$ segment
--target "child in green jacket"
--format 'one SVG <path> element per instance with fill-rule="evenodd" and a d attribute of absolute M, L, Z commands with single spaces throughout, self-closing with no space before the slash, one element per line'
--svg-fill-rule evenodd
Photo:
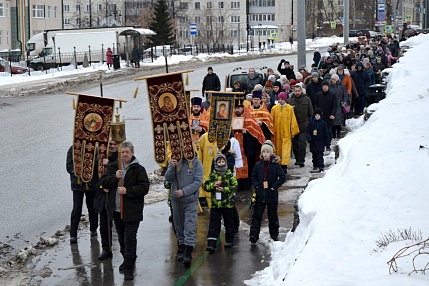
<path fill-rule="evenodd" d="M 208 247 L 205 249 L 211 253 L 215 252 L 217 239 L 220 233 L 221 225 L 221 218 L 223 217 L 226 232 L 225 235 L 225 248 L 232 248 L 234 237 L 234 229 L 233 214 L 234 210 L 235 194 L 238 184 L 237 180 L 233 174 L 228 168 L 226 158 L 223 154 L 219 153 L 214 157 L 214 169 L 204 184 L 206 192 L 211 192 L 211 199 L 210 220 L 208 234 Z"/>

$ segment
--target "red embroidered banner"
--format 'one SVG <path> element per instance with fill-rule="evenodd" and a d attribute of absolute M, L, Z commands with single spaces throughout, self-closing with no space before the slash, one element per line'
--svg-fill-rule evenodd
<path fill-rule="evenodd" d="M 182 77 L 182 73 L 174 73 L 170 74 L 165 74 L 154 77 L 147 78 L 147 86 L 152 117 L 153 134 L 154 142 L 155 161 L 160 164 L 165 163 L 167 159 L 166 152 L 167 154 L 166 146 L 168 140 L 170 143 L 172 155 L 171 158 L 180 161 L 183 157 L 188 160 L 193 161 L 195 154 L 192 143 L 191 132 L 189 124 L 189 117 L 188 104 L 185 97 L 184 85 Z"/>
<path fill-rule="evenodd" d="M 102 160 L 107 157 L 107 149 L 110 131 L 110 124 L 112 120 L 114 104 L 114 99 L 79 94 L 75 116 L 73 148 L 74 168 L 74 174 L 84 182 L 88 182 L 92 180 L 95 161 L 95 153 L 98 146 L 98 166 L 99 178 L 102 174 Z"/>

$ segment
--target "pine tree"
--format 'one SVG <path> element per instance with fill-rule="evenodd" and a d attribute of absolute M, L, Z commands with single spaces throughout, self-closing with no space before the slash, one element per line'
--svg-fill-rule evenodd
<path fill-rule="evenodd" d="M 157 4 L 156 4 L 153 17 L 150 24 L 149 23 L 149 28 L 157 34 L 149 37 L 150 42 L 153 46 L 166 45 L 174 45 L 175 40 L 173 32 L 172 20 L 167 5 L 166 0 L 158 0 Z"/>

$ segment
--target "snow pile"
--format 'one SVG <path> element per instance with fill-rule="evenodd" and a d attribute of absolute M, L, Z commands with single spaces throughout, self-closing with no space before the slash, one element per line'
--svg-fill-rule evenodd
<path fill-rule="evenodd" d="M 429 84 L 425 70 L 429 63 L 429 57 L 424 56 L 429 48 L 429 35 L 420 35 L 403 44 L 413 46 L 389 72 L 387 98 L 371 108 L 375 111 L 364 125 L 362 118 L 349 122 L 348 126 L 354 130 L 338 143 L 341 152 L 336 164 L 331 167 L 323 178 L 311 182 L 299 200 L 300 217 L 301 221 L 295 233 L 288 233 L 285 242 L 271 243 L 272 261 L 269 267 L 255 274 L 254 278 L 245 282 L 250 285 L 429 285 L 429 276 L 418 273 L 407 275 L 415 269 L 422 269 L 429 260 L 429 255 L 419 256 L 415 265 L 411 265 L 415 254 L 397 260 L 398 272 L 389 273 L 388 261 L 404 246 L 413 244 L 417 241 L 396 239 L 380 246 L 388 233 L 401 233 L 403 229 L 410 229 L 414 233 L 421 233 L 422 240 L 429 237 L 429 229 L 427 223 L 429 194 L 427 190 L 429 183 L 429 130 L 426 118 L 429 110 Z"/>

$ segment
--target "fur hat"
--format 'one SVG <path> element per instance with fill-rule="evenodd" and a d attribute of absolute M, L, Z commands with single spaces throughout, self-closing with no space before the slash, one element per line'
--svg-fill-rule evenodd
<path fill-rule="evenodd" d="M 269 140 L 266 140 L 262 145 L 261 149 L 261 153 L 265 150 L 270 152 L 270 154 L 274 154 L 275 149 L 274 146 L 273 142 Z"/>
<path fill-rule="evenodd" d="M 283 81 L 287 80 L 287 76 L 285 75 L 281 75 L 280 78 L 281 81 Z"/>
<path fill-rule="evenodd" d="M 335 79 L 338 83 L 339 79 L 339 76 L 337 74 L 333 74 L 331 77 L 331 79 Z"/>
<path fill-rule="evenodd" d="M 287 94 L 284 92 L 280 92 L 277 97 L 277 99 L 280 99 L 287 100 Z"/>

